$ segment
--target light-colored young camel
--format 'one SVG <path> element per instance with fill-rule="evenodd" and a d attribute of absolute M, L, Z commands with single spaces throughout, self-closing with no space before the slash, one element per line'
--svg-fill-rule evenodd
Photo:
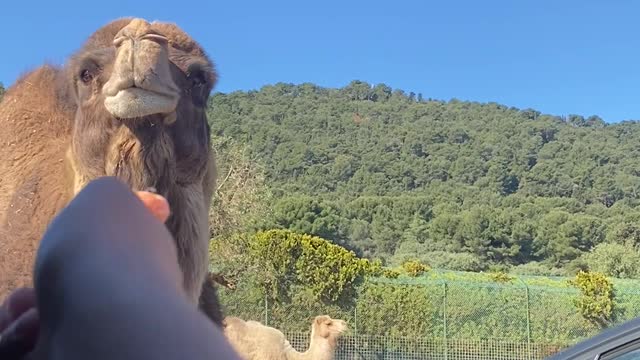
<path fill-rule="evenodd" d="M 344 320 L 334 319 L 326 315 L 315 316 L 311 326 L 311 335 L 309 347 L 306 351 L 302 352 L 295 350 L 282 332 L 272 327 L 266 326 L 256 321 L 245 321 L 236 317 L 226 317 L 223 322 L 224 334 L 235 350 L 244 360 L 333 360 L 338 339 L 343 332 L 347 330 L 347 324 Z"/>

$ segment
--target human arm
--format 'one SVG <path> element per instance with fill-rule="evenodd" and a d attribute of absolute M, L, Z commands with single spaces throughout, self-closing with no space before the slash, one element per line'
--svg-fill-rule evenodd
<path fill-rule="evenodd" d="M 181 277 L 174 244 L 167 230 L 122 183 L 112 178 L 102 178 L 89 183 L 56 218 L 45 233 L 38 251 L 34 273 L 35 288 L 39 315 L 39 333 L 36 348 L 31 357 L 35 359 L 129 359 L 160 358 L 169 360 L 214 358 L 228 360 L 238 359 L 220 331 L 184 296 L 180 285 Z"/>

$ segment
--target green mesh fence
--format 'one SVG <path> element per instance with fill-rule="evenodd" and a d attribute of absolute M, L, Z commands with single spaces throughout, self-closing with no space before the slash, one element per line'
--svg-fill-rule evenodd
<path fill-rule="evenodd" d="M 416 279 L 370 279 L 360 287 L 357 298 L 350 304 L 326 305 L 302 293 L 297 293 L 285 303 L 271 301 L 258 290 L 239 287 L 236 291 L 221 291 L 221 298 L 226 314 L 259 321 L 282 330 L 296 349 L 303 351 L 308 346 L 310 325 L 314 316 L 325 314 L 348 321 L 350 329 L 340 340 L 335 359 L 452 359 L 511 359 L 518 360 L 543 359 L 587 337 L 595 335 L 600 330 L 582 318 L 573 302 L 579 292 L 567 284 L 567 278 L 521 277 L 502 283 L 464 274 L 464 278 L 452 272 L 435 272 L 427 277 Z M 640 282 L 632 281 L 614 280 L 615 298 L 615 322 L 619 323 L 640 315 Z"/>

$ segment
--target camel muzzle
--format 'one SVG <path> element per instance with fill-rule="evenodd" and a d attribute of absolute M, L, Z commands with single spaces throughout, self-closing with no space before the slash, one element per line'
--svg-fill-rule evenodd
<path fill-rule="evenodd" d="M 170 67 L 168 41 L 166 37 L 152 30 L 150 24 L 142 19 L 134 19 L 125 27 L 116 34 L 113 44 L 116 49 L 116 58 L 111 76 L 102 88 L 102 92 L 105 97 L 104 103 L 106 108 L 114 117 L 122 119 L 140 118 L 156 114 L 163 114 L 171 120 L 175 120 L 175 112 L 181 91 L 173 81 Z"/>

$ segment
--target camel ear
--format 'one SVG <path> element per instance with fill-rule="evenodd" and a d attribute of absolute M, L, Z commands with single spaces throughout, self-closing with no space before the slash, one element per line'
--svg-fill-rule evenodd
<path fill-rule="evenodd" d="M 314 319 L 314 325 L 319 326 L 331 327 L 332 325 L 336 324 L 336 321 L 329 316 L 325 315 L 319 315 L 321 316 L 316 316 Z"/>

